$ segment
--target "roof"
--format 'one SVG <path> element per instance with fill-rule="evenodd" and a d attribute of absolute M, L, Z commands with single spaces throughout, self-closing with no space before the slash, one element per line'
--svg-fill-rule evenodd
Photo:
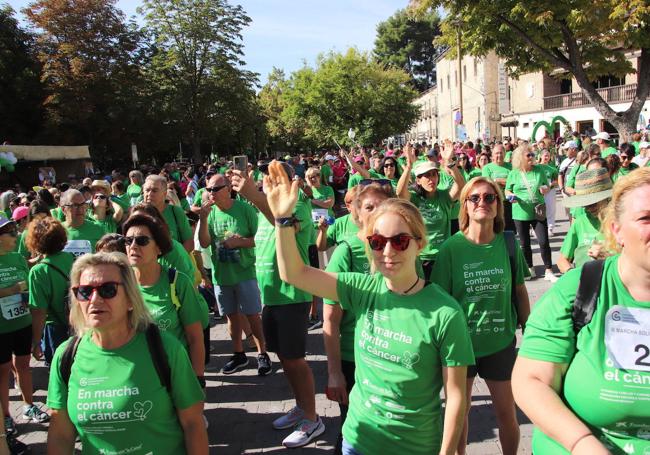
<path fill-rule="evenodd" d="M 18 160 L 29 161 L 58 160 L 91 159 L 88 146 L 35 146 L 13 145 L 0 145 L 0 152 L 12 152 Z"/>

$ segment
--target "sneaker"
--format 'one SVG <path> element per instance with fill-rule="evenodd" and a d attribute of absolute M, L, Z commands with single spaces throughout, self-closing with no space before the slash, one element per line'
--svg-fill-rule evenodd
<path fill-rule="evenodd" d="M 544 276 L 544 280 L 549 282 L 554 283 L 558 281 L 558 277 L 552 272 L 547 271 Z"/>
<path fill-rule="evenodd" d="M 525 278 L 525 280 L 531 280 L 536 278 L 536 275 L 534 267 L 530 267 L 529 270 L 530 276 Z"/>
<path fill-rule="evenodd" d="M 21 455 L 30 453 L 29 447 L 25 444 L 19 441 L 14 437 L 7 437 L 7 444 L 9 451 L 10 455 Z"/>
<path fill-rule="evenodd" d="M 43 423 L 49 421 L 50 418 L 48 414 L 40 409 L 40 408 L 33 404 L 31 405 L 25 405 L 23 408 L 23 412 L 22 416 L 23 420 L 36 423 Z"/>
<path fill-rule="evenodd" d="M 8 437 L 12 436 L 16 436 L 17 432 L 16 426 L 14 420 L 9 416 L 5 416 L 4 421 L 5 433 Z"/>
<path fill-rule="evenodd" d="M 318 417 L 316 421 L 311 421 L 307 419 L 304 419 L 297 424 L 293 432 L 283 440 L 282 444 L 288 448 L 295 448 L 305 446 L 320 435 L 325 431 L 325 426 L 320 417 Z"/>
<path fill-rule="evenodd" d="M 319 320 L 317 316 L 311 316 L 309 317 L 308 326 L 308 331 L 311 331 L 319 328 L 322 327 L 323 321 Z"/>
<path fill-rule="evenodd" d="M 270 358 L 268 354 L 266 352 L 258 354 L 257 358 L 258 366 L 258 376 L 265 376 L 271 372 L 272 368 L 272 363 Z"/>
<path fill-rule="evenodd" d="M 278 430 L 290 428 L 295 427 L 304 417 L 304 412 L 299 407 L 295 406 L 286 414 L 273 421 L 273 428 Z"/>
<path fill-rule="evenodd" d="M 548 232 L 549 236 L 550 237 L 554 236 L 554 228 L 551 224 L 548 228 Z"/>
<path fill-rule="evenodd" d="M 227 375 L 235 373 L 245 368 L 249 363 L 248 359 L 244 353 L 235 353 L 226 364 L 222 369 L 222 373 Z"/>

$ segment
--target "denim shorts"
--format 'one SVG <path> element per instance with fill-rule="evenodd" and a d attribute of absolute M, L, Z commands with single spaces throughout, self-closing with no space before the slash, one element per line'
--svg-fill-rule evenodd
<path fill-rule="evenodd" d="M 229 315 L 239 312 L 245 315 L 259 314 L 262 310 L 259 287 L 256 279 L 250 279 L 233 285 L 221 286 L 214 284 L 214 291 L 218 307 L 221 315 Z"/>

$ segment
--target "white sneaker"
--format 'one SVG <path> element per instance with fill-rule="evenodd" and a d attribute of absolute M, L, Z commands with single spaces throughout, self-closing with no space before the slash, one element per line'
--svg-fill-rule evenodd
<path fill-rule="evenodd" d="M 300 422 L 304 419 L 304 414 L 303 410 L 296 406 L 295 406 L 286 414 L 273 421 L 273 428 L 278 430 L 290 428 L 294 427 Z"/>
<path fill-rule="evenodd" d="M 544 280 L 549 282 L 554 283 L 558 281 L 558 277 L 552 272 L 546 271 L 544 276 Z"/>
<path fill-rule="evenodd" d="M 295 448 L 305 446 L 325 431 L 325 426 L 320 417 L 319 416 L 315 422 L 304 418 L 295 428 L 293 432 L 283 440 L 282 444 L 288 448 Z"/>
<path fill-rule="evenodd" d="M 548 227 L 548 231 L 549 237 L 555 236 L 554 235 L 554 228 L 552 225 Z"/>

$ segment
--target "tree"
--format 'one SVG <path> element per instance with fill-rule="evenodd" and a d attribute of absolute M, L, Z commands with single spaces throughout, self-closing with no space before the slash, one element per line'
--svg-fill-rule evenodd
<path fill-rule="evenodd" d="M 267 79 L 267 83 L 263 86 L 258 95 L 258 103 L 265 120 L 266 128 L 271 140 L 270 146 L 273 150 L 281 143 L 291 140 L 281 117 L 284 106 L 282 95 L 287 88 L 287 83 L 285 73 L 283 70 L 274 67 L 269 75 Z"/>
<path fill-rule="evenodd" d="M 406 10 L 399 10 L 392 16 L 377 26 L 377 35 L 373 53 L 376 59 L 381 63 L 403 69 L 410 75 L 413 86 L 419 91 L 427 90 L 436 83 L 435 60 L 439 53 L 439 48 L 433 45 L 433 40 L 440 35 L 440 19 L 436 11 L 428 11 L 417 17 L 413 16 Z"/>
<path fill-rule="evenodd" d="M 514 77 L 524 73 L 538 71 L 549 72 L 558 68 L 575 77 L 584 94 L 602 116 L 616 128 L 624 140 L 629 140 L 636 127 L 640 112 L 650 92 L 650 4 L 645 0 L 559 0 L 551 2 L 539 0 L 412 0 L 411 7 L 420 14 L 433 8 L 444 7 L 449 13 L 442 26 L 443 35 L 438 43 L 454 45 L 458 28 L 462 30 L 464 50 L 479 57 L 492 50 L 503 59 L 510 74 Z M 611 75 L 619 77 L 636 72 L 638 81 L 636 91 L 630 107 L 625 111 L 616 113 L 596 90 L 592 82 L 601 76 Z M 639 64 L 636 69 L 624 58 L 625 50 L 640 50 Z"/>
<path fill-rule="evenodd" d="M 181 129 L 192 145 L 194 158 L 198 162 L 202 161 L 201 142 L 214 137 L 216 131 L 237 122 L 236 116 L 224 114 L 225 107 L 231 114 L 241 107 L 248 108 L 254 101 L 253 87 L 256 82 L 256 74 L 240 69 L 244 63 L 241 59 L 243 54 L 241 30 L 252 21 L 240 6 L 232 6 L 225 0 L 145 0 L 143 6 L 139 11 L 145 15 L 146 28 L 155 41 L 156 50 L 149 73 L 150 80 L 158 87 L 164 98 L 164 109 L 170 121 L 178 122 Z M 224 123 L 227 119 L 231 120 L 230 124 Z"/>
<path fill-rule="evenodd" d="M 343 143 L 350 128 L 355 129 L 357 140 L 363 144 L 371 144 L 409 128 L 419 115 L 418 108 L 411 103 L 417 95 L 409 83 L 409 76 L 402 69 L 388 68 L 372 59 L 369 55 L 350 48 L 345 54 L 332 52 L 319 56 L 315 70 L 307 66 L 292 74 L 288 81 L 279 84 L 282 88 L 277 105 L 281 107 L 280 121 L 289 141 L 297 146 L 332 146 L 334 140 Z"/>
<path fill-rule="evenodd" d="M 14 16 L 14 11 L 8 5 L 0 6 L 0 88 L 0 141 L 8 140 L 12 143 L 26 144 L 38 136 L 42 127 L 43 117 L 42 103 L 44 95 L 43 87 L 40 82 L 40 66 L 35 57 L 33 36 L 19 27 L 18 22 Z"/>

